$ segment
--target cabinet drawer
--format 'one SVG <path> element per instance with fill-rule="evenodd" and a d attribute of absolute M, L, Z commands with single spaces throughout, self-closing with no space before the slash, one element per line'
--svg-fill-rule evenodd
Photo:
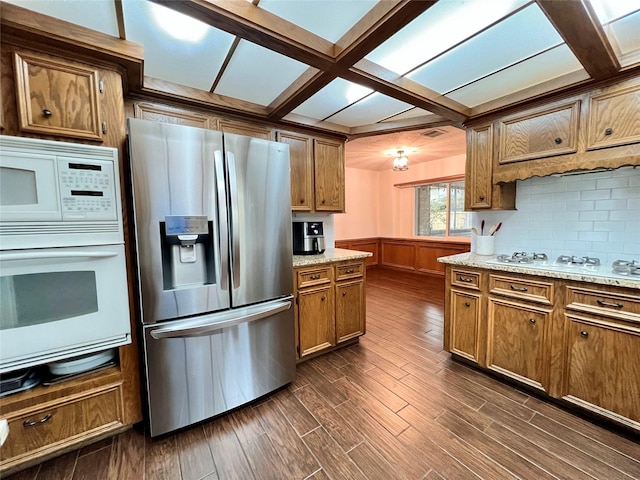
<path fill-rule="evenodd" d="M 506 118 L 500 122 L 499 131 L 499 163 L 502 164 L 577 152 L 578 121 L 580 101 L 571 103 L 541 110 L 535 110 L 516 117 Z"/>
<path fill-rule="evenodd" d="M 492 294 L 529 301 L 546 305 L 552 305 L 554 283 L 550 282 L 546 282 L 523 279 L 513 277 L 494 275 L 490 275 L 490 293 Z"/>
<path fill-rule="evenodd" d="M 567 304 L 566 308 L 570 310 L 604 316 L 610 318 L 635 323 L 640 323 L 640 294 L 634 294 L 607 292 L 591 289 L 567 286 Z"/>
<path fill-rule="evenodd" d="M 456 286 L 475 290 L 479 290 L 480 280 L 480 273 L 463 270 L 455 269 L 451 269 L 451 278 L 450 282 L 452 286 Z"/>
<path fill-rule="evenodd" d="M 363 275 L 364 264 L 360 262 L 358 263 L 354 263 L 338 265 L 335 266 L 335 277 L 336 281 L 355 278 L 362 277 Z"/>
<path fill-rule="evenodd" d="M 317 267 L 319 268 L 300 270 L 296 270 L 296 280 L 298 289 L 323 284 L 330 283 L 332 279 L 331 270 L 330 266 Z"/>
<path fill-rule="evenodd" d="M 53 451 L 67 445 L 72 445 L 97 434 L 122 427 L 122 397 L 120 385 L 115 385 L 82 396 L 41 405 L 36 408 L 19 411 L 7 417 L 10 430 L 8 438 L 2 448 L 2 464 L 13 463 L 19 457 L 29 456 L 47 450 Z"/>

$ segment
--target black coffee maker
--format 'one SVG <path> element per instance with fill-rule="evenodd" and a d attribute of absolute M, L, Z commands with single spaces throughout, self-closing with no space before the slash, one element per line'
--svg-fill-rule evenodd
<path fill-rule="evenodd" d="M 293 222 L 292 226 L 293 238 L 293 254 L 305 255 L 320 254 L 325 251 L 325 241 L 322 222 Z"/>

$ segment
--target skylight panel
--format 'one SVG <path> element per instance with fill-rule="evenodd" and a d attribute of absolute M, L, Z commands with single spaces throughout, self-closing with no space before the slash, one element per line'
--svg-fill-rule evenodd
<path fill-rule="evenodd" d="M 544 53 L 512 66 L 450 93 L 446 96 L 471 108 L 553 79 L 557 79 L 567 74 L 575 72 L 582 72 L 578 79 L 573 75 L 567 84 L 587 79 L 589 76 L 567 46 L 563 44 Z M 564 86 L 556 82 L 557 87 Z"/>
<path fill-rule="evenodd" d="M 257 7 L 268 11 L 333 43 L 334 43 L 347 33 L 379 0 L 361 0 L 355 1 L 333 0 L 261 0 Z"/>
<path fill-rule="evenodd" d="M 345 80 L 338 77 L 330 83 L 292 111 L 292 113 L 309 117 L 314 119 L 321 120 L 327 117 L 370 94 L 372 90 L 368 88 Z"/>
<path fill-rule="evenodd" d="M 406 77 L 440 93 L 445 93 L 523 60 L 547 49 L 562 43 L 562 39 L 539 8 L 534 4 L 524 9 L 425 65 Z"/>
<path fill-rule="evenodd" d="M 376 123 L 390 116 L 404 111 L 412 107 L 412 105 L 378 93 L 374 93 L 369 96 L 328 118 L 327 121 L 334 123 L 351 127 Z"/>
<path fill-rule="evenodd" d="M 490 0 L 447 0 L 440 1 L 369 54 L 365 58 L 399 74 L 404 74 L 470 37 L 529 2 L 529 0 Z"/>
<path fill-rule="evenodd" d="M 307 69 L 307 65 L 280 54 L 244 40 L 239 43 L 214 93 L 244 100 L 261 105 L 267 106 L 274 100 Z"/>

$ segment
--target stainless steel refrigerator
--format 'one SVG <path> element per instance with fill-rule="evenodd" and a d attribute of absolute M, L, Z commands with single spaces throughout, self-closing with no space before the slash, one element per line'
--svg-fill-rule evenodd
<path fill-rule="evenodd" d="M 222 413 L 258 398 L 292 381 L 295 375 L 295 346 L 292 300 L 293 284 L 289 156 L 287 145 L 249 137 L 190 127 L 128 119 L 129 143 L 134 200 L 136 240 L 143 326 L 143 338 L 150 433 L 156 436 Z"/>

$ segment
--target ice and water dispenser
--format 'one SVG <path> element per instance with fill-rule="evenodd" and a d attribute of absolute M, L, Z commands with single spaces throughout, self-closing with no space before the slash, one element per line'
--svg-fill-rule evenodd
<path fill-rule="evenodd" d="M 212 225 L 206 216 L 166 216 L 164 222 L 160 222 L 160 231 L 161 241 L 164 290 L 171 290 L 215 283 L 214 255 L 212 237 Z"/>

